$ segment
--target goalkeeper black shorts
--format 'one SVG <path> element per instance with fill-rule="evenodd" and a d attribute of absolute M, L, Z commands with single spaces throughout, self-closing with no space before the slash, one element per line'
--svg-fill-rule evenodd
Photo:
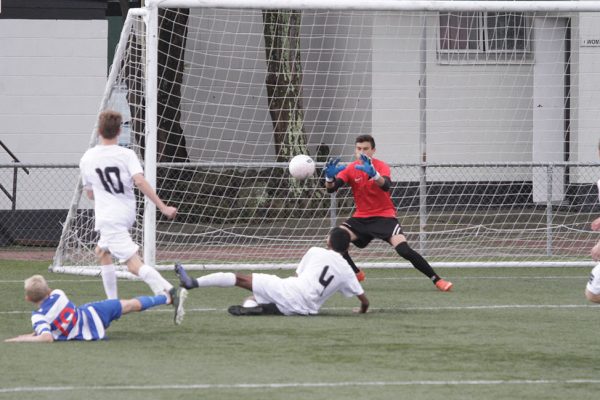
<path fill-rule="evenodd" d="M 397 219 L 393 217 L 375 217 L 359 218 L 351 217 L 342 224 L 344 226 L 350 229 L 358 238 L 351 243 L 360 248 L 364 248 L 375 238 L 387 241 L 393 236 L 403 234 L 402 228 Z"/>

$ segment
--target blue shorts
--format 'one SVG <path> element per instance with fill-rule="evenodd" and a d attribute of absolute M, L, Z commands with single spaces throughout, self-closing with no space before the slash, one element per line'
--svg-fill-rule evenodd
<path fill-rule="evenodd" d="M 122 306 L 120 300 L 116 299 L 110 299 L 108 300 L 99 301 L 85 304 L 80 308 L 90 307 L 94 309 L 102 321 L 104 326 L 104 328 L 108 328 L 111 322 L 115 320 L 119 319 L 122 314 Z"/>

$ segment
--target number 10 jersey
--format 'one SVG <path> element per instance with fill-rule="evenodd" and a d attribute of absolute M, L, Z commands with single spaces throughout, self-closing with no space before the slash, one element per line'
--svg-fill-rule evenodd
<path fill-rule="evenodd" d="M 80 164 L 82 183 L 85 189 L 93 191 L 95 204 L 95 230 L 106 233 L 127 231 L 134 225 L 136 214 L 136 201 L 133 186 L 133 176 L 144 172 L 137 156 L 132 150 L 116 145 L 96 145 L 95 147 L 88 149 L 81 159 Z"/>

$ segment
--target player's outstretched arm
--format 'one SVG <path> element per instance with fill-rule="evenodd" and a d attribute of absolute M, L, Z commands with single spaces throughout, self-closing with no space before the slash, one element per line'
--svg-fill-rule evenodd
<path fill-rule="evenodd" d="M 592 230 L 596 231 L 600 230 L 600 217 L 594 220 L 591 225 Z"/>
<path fill-rule="evenodd" d="M 174 207 L 167 206 L 159 197 L 148 181 L 145 179 L 144 175 L 140 173 L 133 176 L 133 181 L 137 188 L 157 206 L 163 215 L 170 219 L 174 219 L 177 213 L 177 209 Z"/>
<path fill-rule="evenodd" d="M 40 335 L 35 335 L 35 333 L 25 334 L 14 337 L 13 338 L 5 339 L 5 342 L 38 342 L 49 343 L 54 341 L 51 333 L 47 332 Z"/>
<path fill-rule="evenodd" d="M 368 299 L 364 293 L 362 294 L 357 296 L 361 303 L 361 304 L 360 308 L 357 308 L 353 310 L 357 313 L 366 313 L 368 309 L 370 304 Z"/>

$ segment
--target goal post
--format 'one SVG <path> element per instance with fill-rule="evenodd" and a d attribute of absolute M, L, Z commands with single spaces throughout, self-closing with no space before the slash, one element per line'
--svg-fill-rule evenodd
<path fill-rule="evenodd" d="M 177 260 L 193 268 L 262 269 L 294 267 L 308 248 L 323 245 L 328 230 L 352 214 L 354 204 L 348 188 L 331 195 L 325 191 L 320 173 L 328 157 L 340 157 L 345 164 L 353 161 L 355 137 L 369 132 L 376 139 L 376 156 L 391 165 L 392 195 L 406 238 L 435 266 L 542 266 L 593 265 L 588 253 L 598 238 L 589 225 L 600 213 L 598 202 L 600 105 L 600 1 L 455 1 L 171 0 L 147 1 L 147 7 L 129 12 L 100 109 L 115 108 L 125 115 L 123 143 L 136 151 L 144 163 L 145 175 L 166 202 L 179 208 L 175 222 L 163 219 L 152 204 L 140 198 L 137 221 L 131 234 L 142 245 L 145 262 L 168 268 Z M 77 189 L 52 267 L 54 271 L 94 273 L 93 205 Z M 386 242 L 374 241 L 365 249 L 350 248 L 353 257 L 361 267 L 407 267 Z M 303 182 L 293 180 L 287 170 L 287 162 L 296 154 L 309 154 L 317 163 L 317 174 Z"/>

